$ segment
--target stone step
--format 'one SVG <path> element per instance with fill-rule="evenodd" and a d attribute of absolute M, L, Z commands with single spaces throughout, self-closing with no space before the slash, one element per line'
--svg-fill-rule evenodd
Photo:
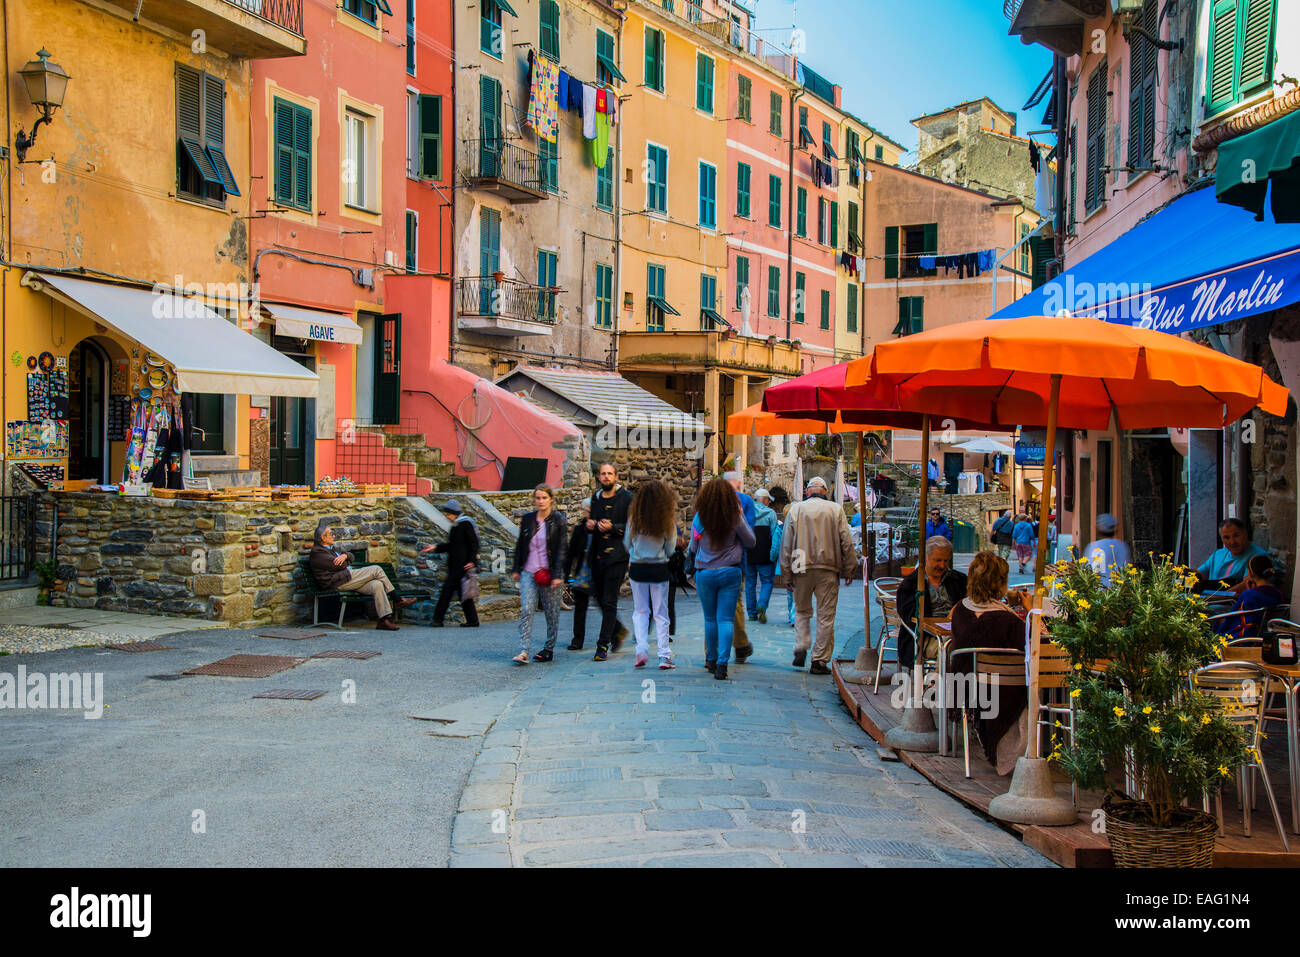
<path fill-rule="evenodd" d="M 403 447 L 400 452 L 399 457 L 401 461 L 419 464 L 439 464 L 443 462 L 440 449 L 424 447 Z"/>
<path fill-rule="evenodd" d="M 395 449 L 418 448 L 428 448 L 427 437 L 423 434 L 404 434 L 382 433 L 385 447 Z"/>
<path fill-rule="evenodd" d="M 459 492 L 468 490 L 470 486 L 468 478 L 464 476 L 452 474 L 440 478 L 433 482 L 435 487 L 430 490 L 430 494 L 440 492 Z"/>
<path fill-rule="evenodd" d="M 236 455 L 206 454 L 193 454 L 191 460 L 195 471 L 208 473 L 226 471 L 237 471 L 241 470 L 240 456 Z"/>
<path fill-rule="evenodd" d="M 436 463 L 421 463 L 414 466 L 416 476 L 428 478 L 432 478 L 440 480 L 444 478 L 453 476 L 455 473 L 454 467 L 451 463 L 440 462 Z"/>

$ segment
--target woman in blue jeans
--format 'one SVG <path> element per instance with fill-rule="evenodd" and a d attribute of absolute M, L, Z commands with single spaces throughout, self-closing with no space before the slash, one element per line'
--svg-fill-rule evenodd
<path fill-rule="evenodd" d="M 702 530 L 699 535 L 693 535 L 689 550 L 695 557 L 695 584 L 705 618 L 705 665 L 718 681 L 726 679 L 731 650 L 736 609 L 743 581 L 741 566 L 745 549 L 755 546 L 755 535 L 744 520 L 736 491 L 726 479 L 716 478 L 703 487 L 696 499 L 696 517 Z"/>

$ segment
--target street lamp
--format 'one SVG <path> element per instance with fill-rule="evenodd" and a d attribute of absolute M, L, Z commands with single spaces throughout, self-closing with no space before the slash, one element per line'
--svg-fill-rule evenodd
<path fill-rule="evenodd" d="M 50 123 L 54 113 L 63 103 L 69 76 L 61 66 L 49 62 L 50 53 L 42 48 L 37 54 L 38 60 L 29 61 L 19 73 L 23 80 L 30 100 L 41 112 L 29 135 L 20 129 L 14 142 L 19 162 L 25 161 L 26 152 L 35 143 L 38 130 L 42 123 Z"/>

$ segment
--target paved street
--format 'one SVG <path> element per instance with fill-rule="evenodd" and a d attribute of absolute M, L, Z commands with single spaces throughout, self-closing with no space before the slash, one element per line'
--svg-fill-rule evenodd
<path fill-rule="evenodd" d="M 681 601 L 676 671 L 633 670 L 630 646 L 604 664 L 565 649 L 571 615 L 562 618 L 563 641 L 553 664 L 518 667 L 507 662 L 516 642 L 513 622 L 473 630 L 406 628 L 392 635 L 363 630 L 301 642 L 256 638 L 252 632 L 202 631 L 167 638 L 177 650 L 136 655 L 87 648 L 4 658 L 1 670 L 104 671 L 108 709 L 98 722 L 65 712 L 1 711 L 0 758 L 9 770 L 0 784 L 7 820 L 0 842 L 0 865 L 298 865 L 525 866 L 605 864 L 624 866 L 1045 866 L 1047 862 L 1012 836 L 946 797 L 900 763 L 879 761 L 874 745 L 841 708 L 830 677 L 814 677 L 789 667 L 793 633 L 780 614 L 750 629 L 758 653 L 722 684 L 702 668 L 702 619 L 692 594 Z M 370 661 L 313 660 L 270 678 L 151 678 L 236 653 L 304 655 L 335 648 L 382 650 Z M 454 714 L 477 701 L 494 705 L 485 737 L 454 738 L 427 733 L 457 726 L 408 718 Z M 842 589 L 840 655 L 852 654 L 861 638 L 861 590 Z M 260 690 L 286 687 L 330 690 L 316 702 L 251 700 Z M 346 679 L 357 681 L 356 703 L 344 703 L 339 688 Z M 205 832 L 193 833 L 193 811 L 204 811 Z"/>

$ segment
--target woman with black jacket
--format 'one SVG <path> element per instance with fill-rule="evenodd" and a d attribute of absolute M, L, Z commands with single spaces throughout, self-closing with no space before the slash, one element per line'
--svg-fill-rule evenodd
<path fill-rule="evenodd" d="M 582 650 L 584 645 L 586 619 L 590 598 L 590 571 L 586 564 L 587 553 L 590 545 L 590 534 L 585 524 L 590 515 L 590 498 L 583 502 L 582 514 L 571 532 L 567 549 L 566 576 L 574 606 L 573 637 L 568 650 Z"/>
<path fill-rule="evenodd" d="M 534 611 L 539 606 L 545 615 L 547 623 L 547 640 L 543 649 L 532 660 L 543 662 L 551 661 L 558 636 L 559 609 L 564 580 L 567 532 L 565 520 L 554 510 L 555 497 L 552 489 L 544 484 L 536 487 L 534 493 L 535 511 L 525 514 L 521 520 L 512 569 L 512 578 L 520 584 L 521 614 L 519 634 L 521 652 L 512 659 L 519 664 L 528 664 Z"/>

